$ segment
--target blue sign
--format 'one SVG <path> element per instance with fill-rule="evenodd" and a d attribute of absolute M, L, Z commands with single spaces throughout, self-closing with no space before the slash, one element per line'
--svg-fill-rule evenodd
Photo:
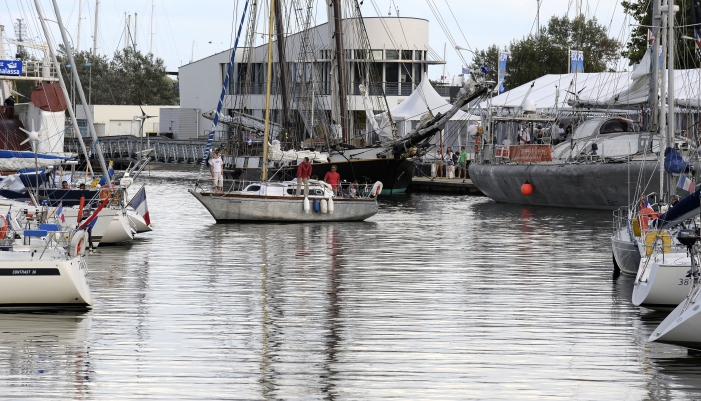
<path fill-rule="evenodd" d="M 579 51 L 573 50 L 569 53 L 571 53 L 571 73 L 585 72 L 584 71 L 584 62 L 583 51 Z"/>
<path fill-rule="evenodd" d="M 22 60 L 0 60 L 0 75 L 20 76 L 22 73 Z"/>
<path fill-rule="evenodd" d="M 498 76 L 498 82 L 499 92 L 504 92 L 504 83 L 506 72 L 506 66 L 508 57 L 508 53 L 500 53 L 499 57 Z"/>

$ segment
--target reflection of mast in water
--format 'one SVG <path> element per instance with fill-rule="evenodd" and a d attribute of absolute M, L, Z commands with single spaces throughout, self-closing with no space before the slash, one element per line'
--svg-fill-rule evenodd
<path fill-rule="evenodd" d="M 270 333 L 271 329 L 270 317 L 268 311 L 268 293 L 267 288 L 269 276 L 268 273 L 268 260 L 265 243 L 261 248 L 263 262 L 261 268 L 262 272 L 261 285 L 262 338 L 261 339 L 261 346 L 262 350 L 261 355 L 261 384 L 263 395 L 266 399 L 271 396 L 275 388 L 274 382 L 276 375 L 273 368 L 271 353 L 271 344 L 275 343 L 271 340 L 272 334 Z"/>
<path fill-rule="evenodd" d="M 336 353 L 341 339 L 338 325 L 340 316 L 340 277 L 342 262 L 340 253 L 341 247 L 337 229 L 331 228 L 329 244 L 327 248 L 330 256 L 329 285 L 328 296 L 329 294 L 329 308 L 328 312 L 329 320 L 329 329 L 330 333 L 327 337 L 326 345 L 327 361 L 324 366 L 327 372 L 327 382 L 322 391 L 327 394 L 328 399 L 334 399 L 335 376 L 337 372 L 331 367 L 338 363 Z"/>

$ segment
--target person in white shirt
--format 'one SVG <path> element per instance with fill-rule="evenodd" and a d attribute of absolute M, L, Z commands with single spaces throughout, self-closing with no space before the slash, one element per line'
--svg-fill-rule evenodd
<path fill-rule="evenodd" d="M 531 139 L 530 136 L 529 130 L 527 126 L 524 126 L 519 135 L 519 144 L 521 145 L 530 144 Z"/>
<path fill-rule="evenodd" d="M 506 138 L 502 141 L 502 145 L 508 148 L 511 144 L 511 142 L 509 138 L 508 137 Z"/>
<path fill-rule="evenodd" d="M 214 187 L 214 191 L 222 191 L 223 187 L 223 164 L 222 160 L 219 156 L 218 152 L 213 152 L 213 157 L 209 161 L 210 167 L 210 171 L 213 179 Z"/>

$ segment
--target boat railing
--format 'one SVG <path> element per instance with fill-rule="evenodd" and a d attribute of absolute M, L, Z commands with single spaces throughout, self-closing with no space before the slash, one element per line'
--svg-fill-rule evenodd
<path fill-rule="evenodd" d="M 375 183 L 365 182 L 361 183 L 344 181 L 339 184 L 339 191 L 333 198 L 374 198 L 376 194 L 372 192 Z M 250 185 L 260 183 L 260 180 L 232 180 L 230 186 L 221 194 L 233 192 L 241 192 Z M 310 191 L 310 196 L 315 197 L 325 197 L 325 190 L 324 194 L 312 192 L 319 189 L 324 190 L 323 186 L 330 190 L 329 185 L 321 181 L 314 181 L 309 183 Z M 283 196 L 296 196 L 296 184 L 289 185 Z M 293 189 L 293 193 L 289 193 L 289 189 Z M 203 192 L 205 187 L 201 187 Z M 302 192 L 304 187 L 302 183 Z"/>

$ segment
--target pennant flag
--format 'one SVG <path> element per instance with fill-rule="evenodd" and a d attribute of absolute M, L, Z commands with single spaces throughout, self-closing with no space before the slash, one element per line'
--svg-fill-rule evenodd
<path fill-rule="evenodd" d="M 656 39 L 651 29 L 648 29 L 648 41 L 651 45 L 654 44 Z"/>
<path fill-rule="evenodd" d="M 62 222 L 60 223 L 65 223 L 65 216 L 63 210 L 63 205 L 61 204 L 57 210 L 56 213 L 57 218 Z"/>
<path fill-rule="evenodd" d="M 678 187 L 685 190 L 690 193 L 694 191 L 695 183 L 685 175 L 681 173 L 680 179 L 678 185 Z"/>
<path fill-rule="evenodd" d="M 462 67 L 462 74 L 469 74 L 469 72 L 468 68 Z"/>
<path fill-rule="evenodd" d="M 584 72 L 584 64 L 583 51 L 573 50 L 570 51 L 571 63 L 571 73 Z"/>
<path fill-rule="evenodd" d="M 145 191 L 145 187 L 142 187 L 137 193 L 131 200 L 129 204 L 133 209 L 143 217 L 147 225 L 151 225 L 147 204 Z"/>

